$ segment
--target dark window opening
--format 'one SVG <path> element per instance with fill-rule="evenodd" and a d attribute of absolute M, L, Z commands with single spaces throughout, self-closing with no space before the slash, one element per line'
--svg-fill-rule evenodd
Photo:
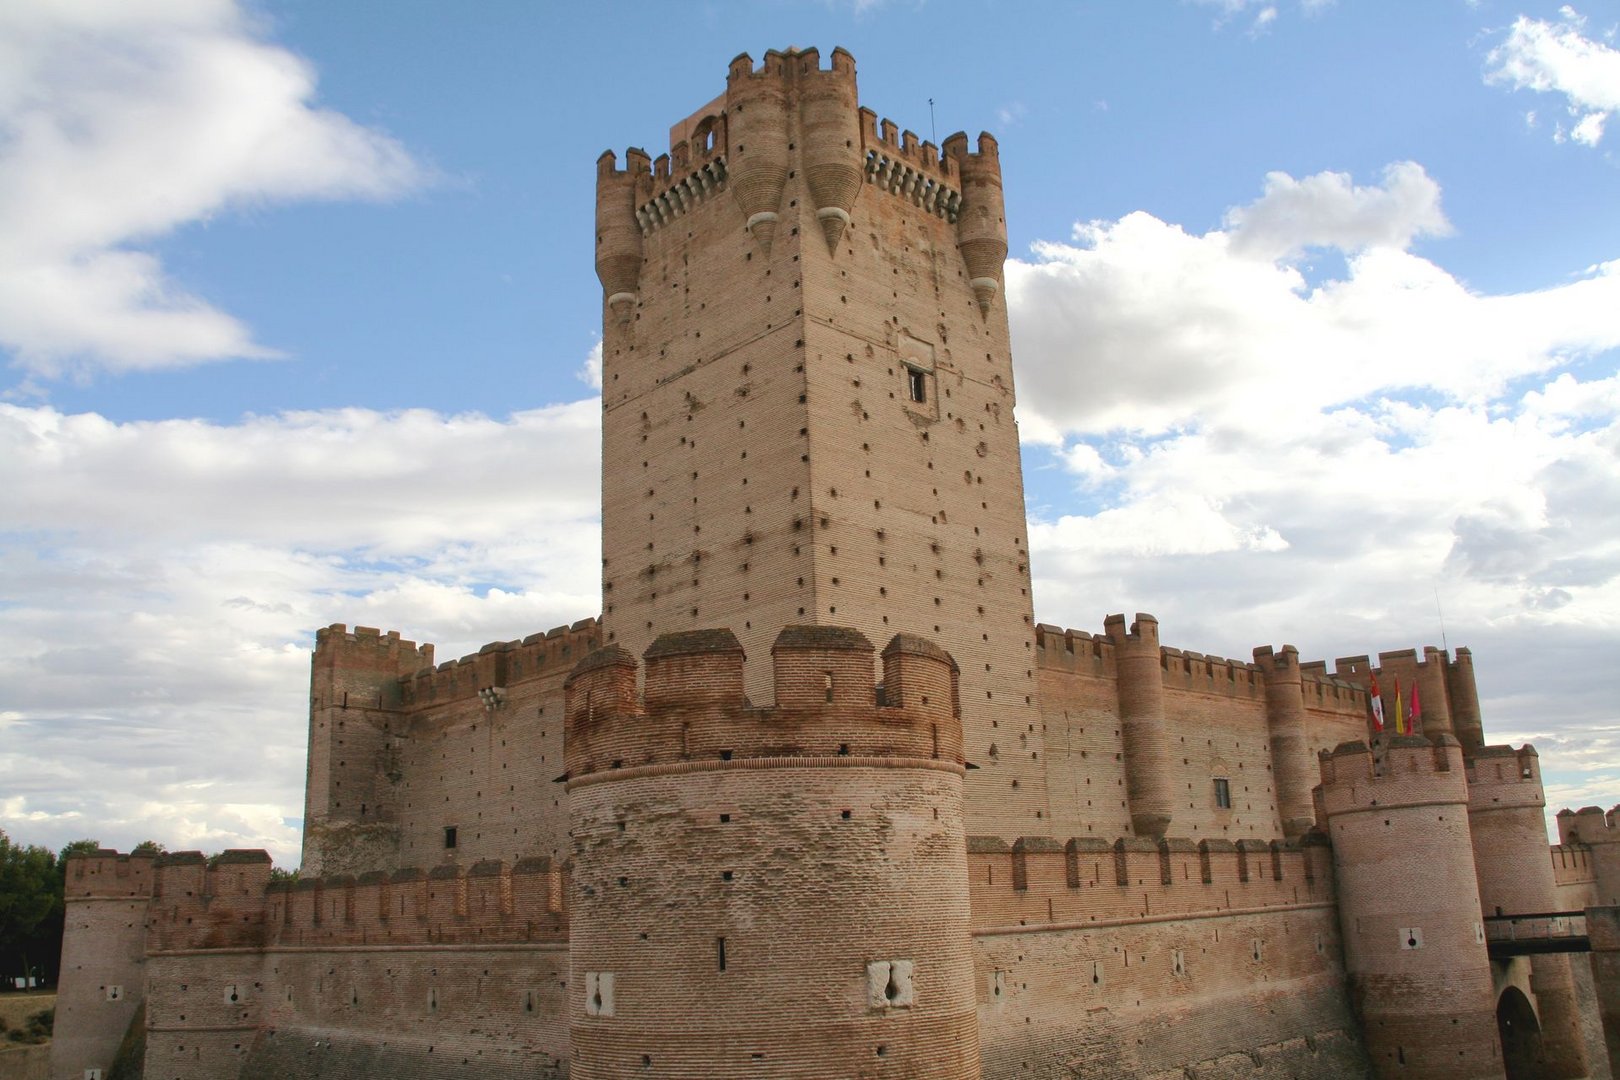
<path fill-rule="evenodd" d="M 453 849 L 457 847 L 457 827 L 453 826 L 448 826 L 444 828 L 444 847 L 447 849 Z"/>
<path fill-rule="evenodd" d="M 725 971 L 727 966 L 726 949 L 726 941 L 725 937 L 716 937 L 718 970 Z"/>
<path fill-rule="evenodd" d="M 907 369 L 909 397 L 912 401 L 918 403 L 925 403 L 927 399 L 927 392 L 926 373 L 920 370 L 912 369 Z"/>
<path fill-rule="evenodd" d="M 1229 783 L 1226 778 L 1215 778 L 1214 783 L 1215 804 L 1217 809 L 1231 809 L 1232 804 Z"/>

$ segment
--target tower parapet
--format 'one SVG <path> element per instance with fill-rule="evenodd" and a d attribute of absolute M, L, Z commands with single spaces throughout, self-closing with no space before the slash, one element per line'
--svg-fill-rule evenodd
<path fill-rule="evenodd" d="M 1394 736 L 1380 765 L 1365 742 L 1348 742 L 1321 756 L 1320 804 L 1333 847 L 1342 928 L 1353 1003 L 1361 1016 L 1369 1053 L 1380 1078 L 1500 1078 L 1504 1075 L 1497 1037 L 1492 977 L 1478 901 L 1479 893 L 1468 818 L 1469 793 L 1461 745 L 1444 733 L 1432 741 L 1421 736 Z"/>
<path fill-rule="evenodd" d="M 810 1060 L 826 1075 L 863 1075 L 875 1059 L 902 1075 L 967 1079 L 979 1076 L 962 795 L 963 751 L 949 656 L 926 641 L 898 635 L 884 651 L 885 686 L 880 700 L 871 644 L 855 630 L 797 625 L 780 632 L 772 652 L 776 704 L 757 708 L 743 698 L 743 653 L 728 630 L 665 634 L 648 647 L 645 705 L 633 701 L 634 666 L 622 649 L 607 648 L 583 660 L 567 683 L 565 740 L 575 865 L 570 946 L 571 1075 L 587 1080 L 658 1073 L 740 1078 Z"/>
<path fill-rule="evenodd" d="M 1127 633 L 1124 614 L 1109 615 L 1105 620 L 1105 633 L 1113 643 L 1118 682 L 1119 711 L 1124 745 L 1127 796 L 1133 831 L 1138 836 L 1158 838 L 1165 835 L 1171 823 L 1174 802 L 1171 789 L 1161 652 L 1156 617 L 1139 612 Z"/>

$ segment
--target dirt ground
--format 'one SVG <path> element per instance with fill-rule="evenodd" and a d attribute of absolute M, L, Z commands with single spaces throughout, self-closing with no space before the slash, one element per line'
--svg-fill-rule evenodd
<path fill-rule="evenodd" d="M 48 1076 L 49 1043 L 33 1046 L 24 1046 L 11 1042 L 4 1034 L 0 1034 L 0 1080 L 45 1080 Z M 55 1006 L 57 996 L 53 993 L 0 993 L 0 1020 L 4 1021 L 7 1031 L 23 1027 L 30 1016 Z"/>

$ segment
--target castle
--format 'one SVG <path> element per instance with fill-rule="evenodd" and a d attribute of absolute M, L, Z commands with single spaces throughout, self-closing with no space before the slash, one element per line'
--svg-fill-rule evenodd
<path fill-rule="evenodd" d="M 274 881 L 263 851 L 73 858 L 53 1065 L 57 1080 L 110 1079 L 115 1057 L 143 1059 L 146 1080 L 297 1077 L 847 1078 L 1605 1077 L 1620 1048 L 1620 818 L 1593 808 L 1558 816 L 1562 842 L 1549 850 L 1536 751 L 1486 744 L 1469 651 L 1408 650 L 1308 663 L 1289 645 L 1237 661 L 1163 646 L 1154 617 L 1110 615 L 1096 634 L 1034 624 L 1002 267 L 1008 251 L 996 140 L 954 135 L 937 148 L 860 106 L 851 56 L 801 49 L 733 60 L 723 94 L 672 127 L 668 154 L 597 161 L 596 268 L 603 287 L 603 615 L 446 662 L 396 633 L 334 625 L 318 633 L 312 671 L 303 865 L 296 882 Z M 1421 734 L 1374 730 L 1370 687 L 1421 692 Z"/>

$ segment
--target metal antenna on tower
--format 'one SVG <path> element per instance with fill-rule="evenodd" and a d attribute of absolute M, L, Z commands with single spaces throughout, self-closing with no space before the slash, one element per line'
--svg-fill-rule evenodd
<path fill-rule="evenodd" d="M 930 109 L 930 141 L 937 145 L 937 131 L 935 126 L 934 107 L 934 99 L 929 97 L 928 102 Z"/>
<path fill-rule="evenodd" d="M 1449 656 L 1449 644 L 1447 640 L 1444 619 L 1437 587 L 1433 587 L 1436 603 L 1437 613 L 1442 634 L 1442 644 L 1445 651 Z"/>

